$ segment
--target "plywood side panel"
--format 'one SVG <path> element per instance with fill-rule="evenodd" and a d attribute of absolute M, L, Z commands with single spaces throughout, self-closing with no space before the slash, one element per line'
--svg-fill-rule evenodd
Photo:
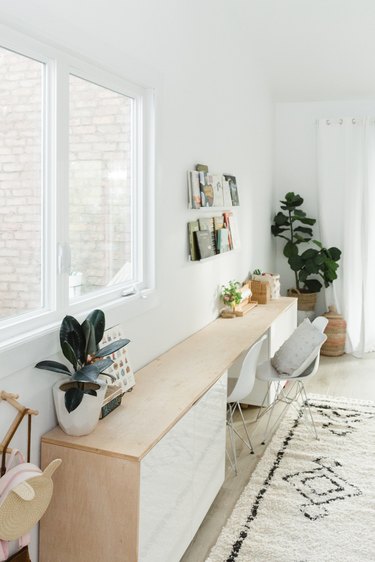
<path fill-rule="evenodd" d="M 42 444 L 42 464 L 44 468 L 53 458 L 62 458 L 63 463 L 53 476 L 54 484 L 54 493 L 49 509 L 41 520 L 40 529 L 40 562 L 136 562 L 138 558 L 139 482 L 139 464 L 133 462 L 47 444 Z"/>

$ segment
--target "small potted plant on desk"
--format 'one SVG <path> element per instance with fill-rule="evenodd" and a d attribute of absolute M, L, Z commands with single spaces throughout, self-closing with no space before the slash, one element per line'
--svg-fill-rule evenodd
<path fill-rule="evenodd" d="M 229 317 L 236 317 L 235 310 L 237 305 L 241 303 L 242 297 L 242 293 L 240 290 L 241 286 L 240 282 L 231 280 L 227 284 L 222 286 L 221 293 L 221 298 L 226 308 L 224 316 Z"/>
<path fill-rule="evenodd" d="M 281 238 L 285 240 L 283 252 L 295 276 L 295 288 L 288 289 L 288 296 L 298 296 L 298 310 L 311 311 L 315 309 L 316 299 L 317 294 L 323 286 L 328 287 L 337 277 L 338 262 L 341 256 L 341 251 L 335 247 L 325 248 L 321 242 L 313 239 L 313 232 L 311 227 L 316 223 L 316 219 L 310 218 L 300 208 L 304 200 L 300 195 L 290 192 L 285 195 L 285 200 L 280 201 L 282 210 L 275 215 L 271 230 L 273 236 Z M 300 253 L 300 246 L 311 241 L 315 247 L 310 247 Z"/>
<path fill-rule="evenodd" d="M 81 325 L 73 316 L 67 316 L 63 319 L 60 330 L 60 343 L 62 351 L 67 360 L 72 364 L 73 372 L 64 364 L 59 362 L 46 360 L 35 364 L 36 368 L 49 370 L 66 376 L 64 381 L 58 381 L 53 388 L 54 401 L 59 425 L 68 435 L 84 435 L 90 433 L 98 422 L 102 404 L 105 396 L 107 384 L 105 380 L 98 377 L 102 374 L 112 377 L 104 372 L 113 362 L 109 356 L 128 344 L 130 339 L 121 339 L 114 341 L 100 349 L 99 344 L 103 337 L 105 326 L 105 316 L 101 310 L 93 310 Z"/>

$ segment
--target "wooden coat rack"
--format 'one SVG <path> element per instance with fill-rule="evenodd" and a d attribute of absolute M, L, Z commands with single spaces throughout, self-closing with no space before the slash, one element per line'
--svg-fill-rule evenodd
<path fill-rule="evenodd" d="M 0 443 L 0 451 L 2 454 L 1 471 L 0 475 L 3 476 L 6 470 L 6 454 L 10 452 L 9 446 L 12 439 L 25 416 L 28 415 L 28 431 L 27 454 L 27 462 L 30 462 L 31 434 L 31 419 L 33 415 L 38 415 L 38 411 L 26 407 L 19 403 L 18 400 L 19 395 L 0 390 L 0 403 L 3 399 L 17 410 L 16 416 L 11 424 L 4 438 Z"/>

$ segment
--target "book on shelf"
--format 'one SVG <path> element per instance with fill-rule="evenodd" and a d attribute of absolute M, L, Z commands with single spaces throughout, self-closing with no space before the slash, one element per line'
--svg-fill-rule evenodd
<path fill-rule="evenodd" d="M 200 257 L 197 241 L 196 237 L 194 233 L 195 232 L 199 230 L 199 224 L 197 220 L 195 221 L 190 221 L 188 224 L 188 229 L 189 249 L 190 257 L 192 261 L 197 261 L 201 258 Z"/>
<path fill-rule="evenodd" d="M 201 259 L 207 258 L 215 255 L 215 249 L 212 243 L 212 239 L 210 231 L 206 230 L 199 230 L 195 232 L 200 258 Z"/>
<path fill-rule="evenodd" d="M 213 207 L 214 195 L 213 186 L 210 182 L 211 175 L 208 174 L 200 170 L 199 175 L 200 190 L 201 200 L 201 207 Z"/>
<path fill-rule="evenodd" d="M 223 227 L 218 230 L 217 231 L 217 250 L 219 254 L 224 253 L 229 251 L 230 250 L 229 243 L 228 229 Z"/>
<path fill-rule="evenodd" d="M 199 230 L 206 230 L 210 232 L 212 246 L 214 250 L 214 253 L 216 253 L 216 240 L 215 233 L 214 218 L 212 217 L 201 217 L 198 219 L 199 225 Z"/>
<path fill-rule="evenodd" d="M 231 197 L 233 207 L 234 206 L 239 206 L 239 202 L 238 189 L 236 179 L 233 175 L 224 174 L 224 177 L 227 182 L 228 180 Z"/>
<path fill-rule="evenodd" d="M 191 201 L 190 208 L 197 209 L 201 207 L 200 185 L 199 180 L 199 172 L 195 171 L 188 171 L 188 184 L 190 191 L 190 196 L 189 201 Z"/>
<path fill-rule="evenodd" d="M 223 192 L 222 176 L 215 174 L 207 174 L 208 181 L 212 185 L 213 189 L 213 206 L 216 206 L 221 207 L 224 205 Z"/>
<path fill-rule="evenodd" d="M 236 217 L 231 214 L 229 217 L 229 225 L 231 237 L 232 244 L 232 248 L 235 249 L 239 248 L 240 244 L 239 233 L 237 221 Z"/>
<path fill-rule="evenodd" d="M 232 250 L 233 248 L 232 238 L 230 229 L 230 225 L 229 220 L 232 215 L 233 217 L 233 213 L 231 211 L 227 211 L 223 213 L 224 225 L 224 226 L 228 231 L 228 241 L 229 249 Z"/>
<path fill-rule="evenodd" d="M 223 206 L 226 207 L 231 207 L 232 205 L 232 201 L 231 194 L 230 190 L 229 183 L 225 178 L 225 176 L 223 176 Z"/>

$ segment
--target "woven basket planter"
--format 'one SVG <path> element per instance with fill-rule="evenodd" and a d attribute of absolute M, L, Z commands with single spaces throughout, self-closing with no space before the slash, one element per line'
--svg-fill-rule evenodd
<path fill-rule="evenodd" d="M 301 292 L 294 288 L 292 289 L 288 289 L 287 294 L 290 297 L 298 297 L 298 310 L 303 311 L 314 311 L 315 309 L 317 297 L 317 293 L 307 293 Z"/>

